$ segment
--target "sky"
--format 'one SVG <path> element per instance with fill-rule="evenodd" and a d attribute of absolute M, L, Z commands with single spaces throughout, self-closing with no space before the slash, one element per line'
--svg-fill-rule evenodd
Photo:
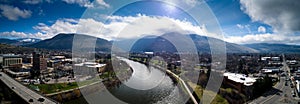
<path fill-rule="evenodd" d="M 25 38 L 31 38 L 48 39 L 60 33 L 76 33 L 85 34 L 109 40 L 114 40 L 126 38 L 137 38 L 149 35 L 160 35 L 169 32 L 180 32 L 186 34 L 196 34 L 208 36 L 239 44 L 264 43 L 273 43 L 300 44 L 300 17 L 298 10 L 300 6 L 300 1 L 294 0 L 204 0 L 164 0 L 160 1 L 150 0 L 143 1 L 135 0 L 0 0 L 0 37 L 12 39 Z"/>

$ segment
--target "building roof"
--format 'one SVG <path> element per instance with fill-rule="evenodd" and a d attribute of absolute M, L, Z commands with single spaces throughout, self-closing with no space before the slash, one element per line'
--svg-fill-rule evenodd
<path fill-rule="evenodd" d="M 84 66 L 93 68 L 97 68 L 105 66 L 107 64 L 101 64 L 93 62 L 83 62 L 85 63 L 74 64 L 74 66 Z"/>
<path fill-rule="evenodd" d="M 1 57 L 8 58 L 20 58 L 21 56 L 20 55 L 10 54 L 0 54 Z"/>
<path fill-rule="evenodd" d="M 256 82 L 256 78 L 246 77 L 246 75 L 242 74 L 233 73 L 227 72 L 226 73 L 222 74 L 230 80 L 234 81 L 235 82 L 242 83 L 246 86 L 250 86 L 253 85 L 254 82 Z"/>
<path fill-rule="evenodd" d="M 154 52 L 143 52 L 146 54 L 154 54 Z"/>

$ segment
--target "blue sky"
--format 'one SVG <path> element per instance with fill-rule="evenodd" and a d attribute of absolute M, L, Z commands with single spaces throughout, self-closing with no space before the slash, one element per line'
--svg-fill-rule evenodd
<path fill-rule="evenodd" d="M 202 24 L 197 23 L 193 17 L 186 11 L 193 10 L 192 13 L 196 13 L 198 9 L 189 9 L 192 8 L 201 8 L 206 3 L 212 11 L 212 13 L 218 21 L 224 37 L 219 38 L 226 41 L 240 44 L 255 43 L 278 43 L 299 44 L 300 37 L 298 36 L 299 30 L 297 27 L 300 20 L 296 18 L 298 14 L 295 8 L 300 6 L 298 2 L 285 2 L 283 3 L 279 0 L 268 0 L 264 1 L 254 0 L 207 0 L 203 1 L 193 0 L 167 0 L 162 2 L 156 1 L 145 1 L 135 2 L 132 1 L 104 0 L 23 0 L 0 0 L 0 34 L 1 38 L 38 38 L 45 39 L 50 38 L 59 33 L 79 32 L 95 36 L 100 29 L 103 29 L 103 34 L 97 35 L 97 37 L 103 38 L 111 40 L 119 37 L 118 33 L 123 32 L 125 33 L 134 31 L 135 36 L 139 36 L 145 34 L 160 34 L 174 29 L 175 28 L 169 29 L 167 28 L 174 25 L 170 21 L 180 25 L 181 28 L 188 33 L 197 33 L 201 35 L 205 34 L 205 27 L 209 25 L 204 23 Z M 145 28 L 141 28 L 143 31 L 126 30 L 125 32 L 121 30 L 128 26 L 133 28 L 138 27 L 131 25 L 137 20 L 145 24 L 139 26 L 145 26 Z M 277 8 L 277 11 L 273 11 L 268 7 Z M 158 22 L 156 23 L 165 22 L 164 24 L 150 24 Z M 85 27 L 90 25 L 94 27 L 89 28 Z M 210 11 L 209 9 L 204 9 L 204 11 Z M 126 6 L 129 2 L 133 2 Z M 203 12 L 204 17 L 206 12 Z M 294 38 L 290 39 L 292 35 Z M 84 27 L 86 29 L 80 29 Z M 123 38 L 127 37 L 121 36 Z"/>

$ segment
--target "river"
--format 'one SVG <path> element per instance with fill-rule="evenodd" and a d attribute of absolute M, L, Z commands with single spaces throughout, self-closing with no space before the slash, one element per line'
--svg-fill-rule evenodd
<path fill-rule="evenodd" d="M 126 59 L 121 58 L 123 59 L 122 60 L 132 67 L 133 71 L 131 78 L 130 78 L 119 86 L 109 90 L 112 95 L 118 99 L 124 102 L 132 104 L 151 104 L 155 103 L 162 104 L 181 104 L 185 103 L 185 99 L 187 95 L 182 92 L 174 83 L 171 78 L 162 71 L 158 69 L 152 67 L 148 68 L 143 64 Z M 82 102 L 83 98 L 79 98 L 79 99 L 70 102 Z M 98 102 L 101 103 L 103 102 Z"/>

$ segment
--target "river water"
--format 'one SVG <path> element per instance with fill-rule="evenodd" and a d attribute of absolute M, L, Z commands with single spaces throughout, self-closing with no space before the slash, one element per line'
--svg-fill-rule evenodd
<path fill-rule="evenodd" d="M 108 91 L 113 95 L 113 96 L 123 102 L 131 104 L 151 104 L 155 103 L 160 104 L 182 104 L 186 102 L 186 99 L 185 99 L 187 95 L 177 87 L 174 83 L 171 78 L 162 71 L 152 67 L 148 68 L 143 64 L 126 59 L 121 59 L 124 61 L 132 67 L 133 71 L 131 78 L 124 82 L 118 87 L 116 87 Z M 83 98 L 81 98 L 70 102 L 82 102 Z"/>

